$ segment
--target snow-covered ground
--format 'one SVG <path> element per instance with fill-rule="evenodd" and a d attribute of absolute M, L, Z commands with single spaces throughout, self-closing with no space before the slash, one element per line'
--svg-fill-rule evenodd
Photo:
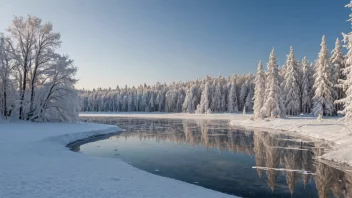
<path fill-rule="evenodd" d="M 231 125 L 236 126 L 250 128 L 256 128 L 282 130 L 297 133 L 306 136 L 325 140 L 331 142 L 332 149 L 321 157 L 324 159 L 331 160 L 352 166 L 352 125 L 345 125 L 345 122 L 340 121 L 338 117 L 324 117 L 320 123 L 315 117 L 307 116 L 296 116 L 283 119 L 272 119 L 256 120 L 250 119 L 254 116 L 251 114 L 229 114 L 225 113 L 201 115 L 202 114 L 172 113 L 151 113 L 129 112 L 127 113 L 81 113 L 80 116 L 97 116 L 120 117 L 152 118 L 189 119 L 218 119 L 229 120 Z"/>
<path fill-rule="evenodd" d="M 96 135 L 110 133 L 122 130 L 117 127 L 108 125 L 80 123 L 75 124 L 61 123 L 52 123 L 2 122 L 0 125 L 0 197 L 8 198 L 17 197 L 23 198 L 28 197 L 44 198 L 49 197 L 123 197 L 151 197 L 155 198 L 160 197 L 231 197 L 233 196 L 227 195 L 197 186 L 172 179 L 157 176 L 135 168 L 118 159 L 93 157 L 71 151 L 65 147 L 68 143 Z"/>

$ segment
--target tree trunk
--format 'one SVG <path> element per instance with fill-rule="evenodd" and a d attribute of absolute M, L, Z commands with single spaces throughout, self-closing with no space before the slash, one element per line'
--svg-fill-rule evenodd
<path fill-rule="evenodd" d="M 31 88 L 30 103 L 30 109 L 28 118 L 29 117 L 33 115 L 33 111 L 35 110 L 33 110 L 34 96 L 34 90 L 35 86 L 34 85 L 37 73 L 37 66 L 38 68 L 37 63 L 34 70 L 32 81 L 31 79 Z"/>
<path fill-rule="evenodd" d="M 7 86 L 6 84 L 8 83 L 4 82 L 3 87 L 4 85 L 3 92 L 3 112 L 4 110 L 3 114 L 5 117 L 6 119 L 8 115 L 7 110 L 7 91 L 6 86 Z"/>
<path fill-rule="evenodd" d="M 23 80 L 22 89 L 20 95 L 20 102 L 19 117 L 20 121 L 22 119 L 24 119 L 23 112 L 23 104 L 26 87 L 27 75 L 28 71 L 27 70 L 27 64 L 25 64 L 24 71 Z M 25 62 L 27 61 L 26 59 Z"/>

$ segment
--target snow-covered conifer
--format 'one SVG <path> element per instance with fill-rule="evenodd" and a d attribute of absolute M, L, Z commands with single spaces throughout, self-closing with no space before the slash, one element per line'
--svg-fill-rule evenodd
<path fill-rule="evenodd" d="M 156 102 L 158 105 L 158 111 L 161 112 L 164 110 L 164 103 L 165 99 L 163 91 L 160 90 L 158 93 L 156 100 Z"/>
<path fill-rule="evenodd" d="M 246 80 L 241 86 L 240 93 L 239 102 L 240 108 L 244 109 L 242 108 L 245 106 L 247 95 L 248 95 L 249 87 L 248 81 Z"/>
<path fill-rule="evenodd" d="M 302 61 L 302 69 L 303 73 L 302 82 L 302 112 L 305 113 L 310 113 L 310 111 L 312 107 L 312 100 L 311 102 L 312 96 L 312 75 L 311 68 L 308 63 L 308 61 L 306 57 L 304 57 Z"/>
<path fill-rule="evenodd" d="M 155 98 L 153 92 L 151 92 L 149 104 L 150 108 L 150 111 L 153 112 L 155 108 Z"/>
<path fill-rule="evenodd" d="M 346 79 L 339 79 L 340 85 L 339 83 L 339 87 L 346 91 L 346 97 L 335 102 L 338 103 L 343 104 L 343 110 L 339 112 L 343 114 L 344 114 L 347 122 L 351 122 L 352 116 L 352 64 L 352 32 L 351 32 L 347 34 L 343 34 L 345 46 L 348 50 L 346 56 L 345 63 L 345 67 L 343 70 L 343 75 L 346 76 Z M 352 2 L 351 0 L 350 4 L 349 4 L 345 6 L 351 9 L 352 7 Z M 348 21 L 352 23 L 352 14 L 350 14 L 350 18 Z"/>
<path fill-rule="evenodd" d="M 210 82 L 209 81 L 205 83 L 205 86 L 203 92 L 202 90 L 201 100 L 199 106 L 197 106 L 197 113 L 202 114 L 206 113 L 207 111 L 210 107 L 210 99 L 212 95 L 211 94 Z"/>
<path fill-rule="evenodd" d="M 231 113 L 238 112 L 238 105 L 236 89 L 236 85 L 234 81 L 231 82 L 231 86 L 228 96 L 228 112 Z"/>
<path fill-rule="evenodd" d="M 228 93 L 227 86 L 226 87 L 225 82 L 223 86 L 222 85 L 221 93 L 220 108 L 220 112 L 226 112 L 226 108 L 227 108 L 226 102 L 227 98 L 225 97 L 228 97 Z"/>
<path fill-rule="evenodd" d="M 129 112 L 134 111 L 134 106 L 133 101 L 134 103 L 134 97 L 133 93 L 129 93 L 128 96 L 128 110 Z"/>
<path fill-rule="evenodd" d="M 267 83 L 266 88 L 267 95 L 263 106 L 261 110 L 262 114 L 269 117 L 278 117 L 283 116 L 285 111 L 284 108 L 281 97 L 281 91 L 279 83 L 278 68 L 276 58 L 275 51 L 274 48 L 270 54 L 268 65 L 268 74 L 266 82 Z"/>
<path fill-rule="evenodd" d="M 184 97 L 185 97 L 184 95 L 184 91 L 182 90 L 180 90 L 178 96 L 176 106 L 175 112 L 182 112 L 182 106 L 184 101 Z"/>
<path fill-rule="evenodd" d="M 315 79 L 314 84 L 315 94 L 313 98 L 313 113 L 316 117 L 320 114 L 325 115 L 334 115 L 335 110 L 333 102 L 333 85 L 330 79 L 331 77 L 331 65 L 325 36 L 322 37 L 321 49 L 319 53 L 318 57 L 315 63 L 315 73 L 314 75 Z"/>
<path fill-rule="evenodd" d="M 195 109 L 196 111 L 197 104 L 194 102 L 197 100 L 196 91 L 196 86 L 194 83 L 187 92 L 186 95 L 185 100 L 183 104 L 183 110 L 188 113 L 194 113 Z"/>
<path fill-rule="evenodd" d="M 221 87 L 220 83 L 218 79 L 217 78 L 214 82 L 214 90 L 212 100 L 212 105 L 211 103 L 212 108 L 212 112 L 220 112 L 221 108 Z"/>
<path fill-rule="evenodd" d="M 334 85 L 335 85 L 339 84 L 338 80 L 341 79 L 345 79 L 345 76 L 343 75 L 344 63 L 344 56 L 342 52 L 340 40 L 337 38 L 335 43 L 335 47 L 333 51 L 332 52 L 331 62 L 332 66 L 331 73 L 332 78 L 331 80 Z M 334 98 L 335 100 L 339 100 L 343 98 L 344 94 L 342 88 L 334 86 L 336 87 L 334 94 L 335 92 Z M 342 109 L 342 107 L 340 104 L 336 104 L 335 108 L 338 111 Z"/>
<path fill-rule="evenodd" d="M 263 70 L 262 60 L 261 62 L 260 60 L 257 69 L 257 73 L 254 81 L 255 85 L 254 98 L 253 96 L 254 104 L 254 109 L 253 107 L 254 112 L 254 116 L 255 118 L 259 118 L 262 117 L 260 111 L 263 106 L 265 95 L 265 74 Z"/>
<path fill-rule="evenodd" d="M 292 115 L 297 115 L 300 111 L 300 88 L 298 82 L 298 69 L 297 62 L 295 59 L 293 47 L 290 47 L 290 52 L 288 56 L 287 55 L 286 65 L 285 63 L 286 70 L 284 78 L 283 94 L 285 99 L 284 103 L 287 114 Z"/>
<path fill-rule="evenodd" d="M 248 112 L 249 111 L 253 111 L 253 105 L 254 89 L 254 85 L 253 87 L 252 82 L 249 87 L 249 89 L 246 99 L 245 106 Z"/>

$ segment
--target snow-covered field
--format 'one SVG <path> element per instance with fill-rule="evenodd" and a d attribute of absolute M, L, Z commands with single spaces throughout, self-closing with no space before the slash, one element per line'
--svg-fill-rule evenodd
<path fill-rule="evenodd" d="M 175 180 L 154 175 L 135 168 L 118 159 L 93 157 L 70 151 L 65 146 L 69 143 L 95 135 L 111 133 L 121 130 L 117 127 L 108 125 L 80 123 L 76 124 L 52 123 L 2 122 L 0 125 L 0 197 L 9 198 L 15 197 L 23 198 L 28 197 L 32 198 L 63 197 L 120 197 L 124 198 L 129 197 L 203 197 L 233 197 L 228 195 L 223 194 L 194 185 Z"/>
<path fill-rule="evenodd" d="M 256 128 L 282 130 L 297 133 L 306 136 L 325 140 L 330 142 L 332 146 L 331 150 L 321 157 L 324 159 L 331 160 L 352 166 L 352 126 L 346 125 L 336 117 L 324 117 L 320 123 L 315 117 L 307 116 L 300 116 L 290 117 L 283 119 L 274 119 L 252 120 L 253 114 L 229 114 L 225 113 L 213 114 L 198 114 L 176 113 L 134 113 L 129 112 L 127 113 L 81 113 L 80 116 L 97 116 L 120 117 L 152 118 L 189 119 L 218 119 L 229 120 L 231 125 L 249 128 Z"/>

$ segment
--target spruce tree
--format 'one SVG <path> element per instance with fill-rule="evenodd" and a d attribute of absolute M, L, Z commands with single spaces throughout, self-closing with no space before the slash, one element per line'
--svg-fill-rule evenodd
<path fill-rule="evenodd" d="M 283 91 L 285 99 L 284 103 L 287 114 L 292 115 L 297 115 L 300 111 L 300 88 L 298 82 L 298 67 L 297 62 L 295 59 L 293 47 L 290 47 L 290 52 L 288 56 L 287 55 L 286 65 L 285 63 L 286 70 L 284 78 L 283 87 Z"/>
<path fill-rule="evenodd" d="M 212 101 L 212 111 L 215 112 L 220 112 L 221 106 L 221 87 L 220 83 L 218 79 L 217 78 L 214 82 L 214 91 Z"/>
<path fill-rule="evenodd" d="M 238 105 L 236 90 L 236 85 L 234 81 L 232 81 L 230 90 L 228 96 L 228 112 L 231 113 L 238 112 L 238 107 L 237 103 Z"/>
<path fill-rule="evenodd" d="M 285 112 L 282 101 L 281 96 L 281 91 L 280 87 L 279 82 L 278 68 L 276 59 L 275 50 L 273 49 L 270 55 L 268 65 L 268 73 L 266 89 L 266 95 L 267 93 L 266 99 L 263 106 L 261 110 L 262 114 L 268 117 L 278 117 L 283 116 Z"/>
<path fill-rule="evenodd" d="M 210 84 L 208 80 L 205 84 L 204 90 L 202 92 L 200 104 L 197 107 L 197 113 L 202 114 L 206 113 L 207 111 L 210 107 L 210 100 L 209 100 L 211 96 L 211 93 Z"/>
<path fill-rule="evenodd" d="M 332 78 L 332 83 L 335 85 L 339 84 L 338 80 L 341 79 L 345 79 L 345 77 L 342 72 L 344 67 L 344 56 L 342 52 L 340 40 L 337 37 L 335 44 L 335 48 L 332 52 L 332 56 L 330 60 L 331 60 L 332 66 L 331 72 Z M 335 100 L 339 100 L 343 98 L 344 92 L 343 94 L 343 89 L 337 86 L 338 87 L 334 89 L 336 90 L 334 97 Z M 339 103 L 335 105 L 336 111 L 338 111 L 342 109 L 342 107 Z"/>
<path fill-rule="evenodd" d="M 348 78 L 344 79 L 340 79 L 339 82 L 340 82 L 339 87 L 345 89 L 346 91 L 346 97 L 335 102 L 338 103 L 343 104 L 343 110 L 339 112 L 345 114 L 345 118 L 347 122 L 350 122 L 352 118 L 352 66 L 352 32 L 351 32 L 347 34 L 343 34 L 344 40 L 345 45 L 348 51 L 345 58 L 345 67 L 343 70 L 343 74 Z M 349 4 L 345 6 L 351 9 L 352 7 L 352 0 L 351 0 L 350 4 Z M 352 15 L 351 13 L 350 18 L 348 21 L 352 23 Z"/>
<path fill-rule="evenodd" d="M 311 102 L 312 94 L 312 75 L 311 68 L 309 65 L 306 57 L 304 57 L 302 61 L 302 70 L 303 74 L 302 79 L 302 112 L 305 113 L 310 113 L 310 112 L 312 105 L 312 100 Z"/>
<path fill-rule="evenodd" d="M 257 69 L 257 73 L 254 81 L 255 85 L 254 94 L 253 101 L 254 99 L 254 105 L 253 109 L 254 111 L 254 116 L 255 118 L 259 118 L 262 117 L 260 111 L 263 106 L 265 95 L 265 74 L 263 70 L 262 60 L 261 62 L 260 60 Z"/>
<path fill-rule="evenodd" d="M 333 100 L 333 84 L 330 79 L 331 77 L 331 65 L 325 36 L 322 36 L 321 49 L 315 64 L 315 73 L 314 75 L 315 79 L 314 84 L 315 94 L 313 98 L 313 112 L 315 116 L 322 115 L 333 115 L 335 111 Z"/>

